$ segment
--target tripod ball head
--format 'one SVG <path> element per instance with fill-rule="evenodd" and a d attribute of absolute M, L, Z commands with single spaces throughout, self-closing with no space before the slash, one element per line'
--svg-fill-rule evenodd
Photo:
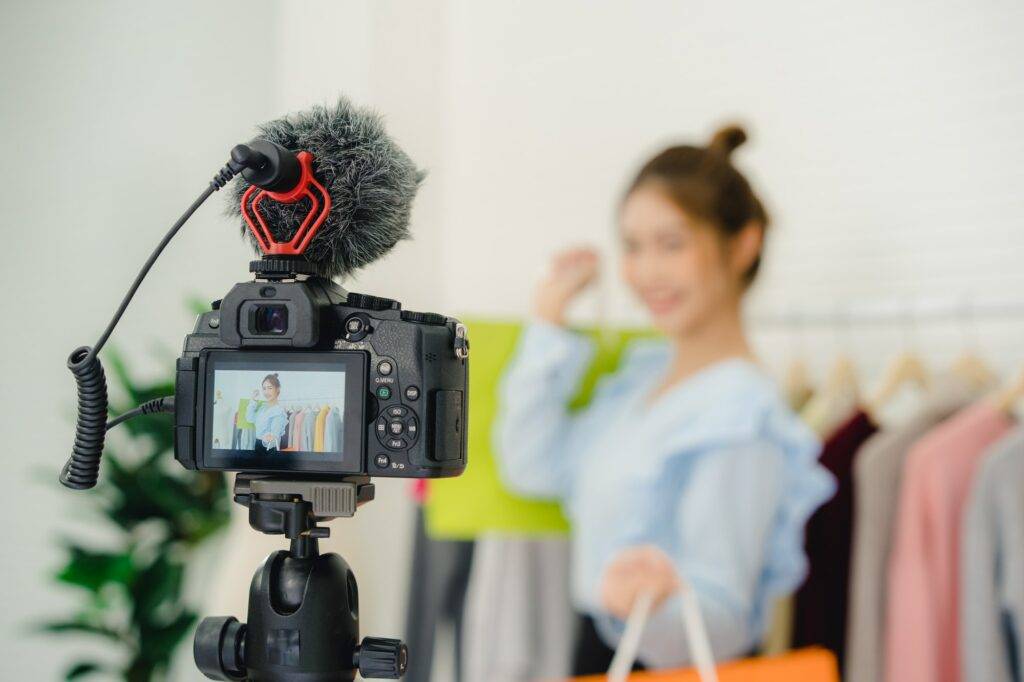
<path fill-rule="evenodd" d="M 357 671 L 367 679 L 397 679 L 404 674 L 407 663 L 407 648 L 400 640 L 368 637 L 358 644 L 358 595 L 355 578 L 346 562 L 336 554 L 318 555 L 313 542 L 295 544 L 292 550 L 273 553 L 256 572 L 251 585 L 247 625 L 232 617 L 206 617 L 200 624 L 194 640 L 194 655 L 197 666 L 208 677 L 215 680 L 282 682 L 351 682 Z"/>

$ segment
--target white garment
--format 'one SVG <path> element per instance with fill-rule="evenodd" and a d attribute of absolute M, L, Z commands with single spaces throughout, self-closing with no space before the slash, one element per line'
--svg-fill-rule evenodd
<path fill-rule="evenodd" d="M 235 426 L 234 422 L 235 410 L 225 399 L 220 399 L 215 401 L 214 405 L 213 418 L 214 423 L 212 436 L 213 440 L 213 447 L 227 449 L 231 448 L 233 433 Z"/>
<path fill-rule="evenodd" d="M 575 619 L 569 598 L 569 545 L 566 538 L 559 536 L 538 538 L 485 535 L 478 538 L 475 546 L 465 609 L 463 633 L 463 679 L 475 682 L 531 682 L 535 680 L 566 678 L 570 671 Z"/>

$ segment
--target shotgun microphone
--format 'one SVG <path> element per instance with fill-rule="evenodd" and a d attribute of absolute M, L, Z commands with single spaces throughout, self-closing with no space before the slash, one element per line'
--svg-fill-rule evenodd
<path fill-rule="evenodd" d="M 262 201 L 255 213 L 261 215 L 271 242 L 287 243 L 299 233 L 308 217 L 329 203 L 321 224 L 300 254 L 323 277 L 343 277 L 383 256 L 400 241 L 410 236 L 409 221 L 414 196 L 425 175 L 386 133 L 381 117 L 370 110 L 356 107 L 343 96 L 332 106 L 321 105 L 259 125 L 256 139 L 248 145 L 239 145 L 233 152 L 258 154 L 267 158 L 269 170 L 254 168 L 251 159 L 244 159 L 248 166 L 230 189 L 228 212 L 245 219 L 245 193 L 255 186 L 283 197 L 297 182 L 302 169 L 296 153 L 309 153 L 312 177 L 327 195 L 315 192 L 298 201 Z M 266 243 L 260 244 L 259 232 L 243 219 L 240 228 L 256 249 L 266 254 Z"/>

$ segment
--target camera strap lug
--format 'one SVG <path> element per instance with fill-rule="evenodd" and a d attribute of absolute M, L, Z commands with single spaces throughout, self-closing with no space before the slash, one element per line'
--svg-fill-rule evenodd
<path fill-rule="evenodd" d="M 460 359 L 467 359 L 469 354 L 469 342 L 467 329 L 463 323 L 457 323 L 455 328 L 454 349 L 455 355 Z"/>

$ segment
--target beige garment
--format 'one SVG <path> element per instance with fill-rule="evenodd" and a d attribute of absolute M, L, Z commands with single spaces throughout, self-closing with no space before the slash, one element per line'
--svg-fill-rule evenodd
<path fill-rule="evenodd" d="M 872 437 L 862 446 L 854 463 L 854 513 L 847 625 L 847 635 L 844 679 L 848 682 L 877 682 L 883 678 L 883 650 L 888 559 L 891 548 L 894 523 L 905 455 L 913 444 L 940 422 L 970 403 L 977 393 L 962 380 L 952 375 L 938 378 L 917 415 L 902 425 L 884 429 Z"/>
<path fill-rule="evenodd" d="M 774 603 L 770 617 L 767 631 L 760 650 L 761 654 L 767 656 L 779 655 L 788 651 L 792 648 L 792 641 L 795 599 L 793 595 L 788 595 L 779 599 Z"/>

